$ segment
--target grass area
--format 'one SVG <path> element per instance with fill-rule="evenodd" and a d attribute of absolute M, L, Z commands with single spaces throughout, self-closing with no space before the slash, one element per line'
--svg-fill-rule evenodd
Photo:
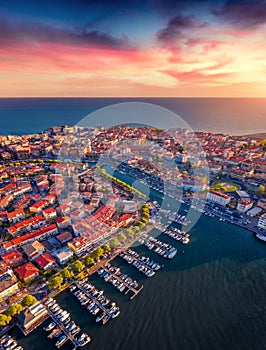
<path fill-rule="evenodd" d="M 216 191 L 231 192 L 236 191 L 240 189 L 240 186 L 234 183 L 223 181 L 217 181 L 213 183 L 212 188 L 213 189 Z"/>

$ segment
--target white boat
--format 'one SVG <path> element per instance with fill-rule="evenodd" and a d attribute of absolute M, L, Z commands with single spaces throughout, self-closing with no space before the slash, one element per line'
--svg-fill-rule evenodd
<path fill-rule="evenodd" d="M 85 333 L 83 333 L 79 338 L 78 340 L 79 346 L 83 346 L 91 341 L 91 338 Z"/>
<path fill-rule="evenodd" d="M 62 344 L 63 344 L 64 340 L 65 342 L 66 336 L 67 335 L 64 335 L 60 337 L 58 341 L 57 341 L 55 345 L 58 347 Z"/>
<path fill-rule="evenodd" d="M 48 326 L 43 328 L 45 331 L 49 331 L 53 329 L 56 325 L 56 323 L 55 322 L 51 322 Z"/>

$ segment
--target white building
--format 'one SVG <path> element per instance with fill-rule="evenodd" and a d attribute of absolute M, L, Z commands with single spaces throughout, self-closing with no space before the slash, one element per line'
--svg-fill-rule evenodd
<path fill-rule="evenodd" d="M 208 200 L 221 205 L 224 206 L 225 206 L 230 202 L 231 198 L 229 195 L 226 195 L 222 193 L 214 191 L 209 191 L 207 195 L 207 198 Z"/>
<path fill-rule="evenodd" d="M 264 213 L 264 214 L 260 216 L 258 223 L 258 227 L 264 229 L 262 230 L 266 230 L 266 213 Z"/>
<path fill-rule="evenodd" d="M 252 208 L 253 204 L 253 202 L 249 200 L 244 200 L 240 201 L 237 205 L 237 208 L 236 208 L 238 211 L 243 213 Z"/>

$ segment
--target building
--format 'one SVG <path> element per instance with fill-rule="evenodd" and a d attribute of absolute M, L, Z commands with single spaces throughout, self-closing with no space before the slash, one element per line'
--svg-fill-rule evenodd
<path fill-rule="evenodd" d="M 12 212 L 7 213 L 7 218 L 10 223 L 12 222 L 15 223 L 13 222 L 18 222 L 20 219 L 25 217 L 25 214 L 23 209 L 17 209 Z"/>
<path fill-rule="evenodd" d="M 34 280 L 39 274 L 39 269 L 36 267 L 30 262 L 29 262 L 15 269 L 15 271 L 20 279 L 21 280 L 24 282 L 28 282 Z"/>
<path fill-rule="evenodd" d="M 41 254 L 35 261 L 41 269 L 47 270 L 52 269 L 55 265 L 56 260 L 53 256 L 48 253 L 43 253 L 45 254 Z"/>
<path fill-rule="evenodd" d="M 68 227 L 70 224 L 71 226 L 71 221 L 70 217 L 66 216 L 62 216 L 64 217 L 59 217 L 56 221 L 57 226 L 62 229 Z"/>
<path fill-rule="evenodd" d="M 34 242 L 34 241 L 46 238 L 54 234 L 58 233 L 57 227 L 54 223 L 45 227 L 43 227 L 38 230 L 25 234 L 21 237 L 17 237 L 9 241 L 3 243 L 3 246 L 6 251 L 12 250 L 16 248 L 18 246 L 22 246 L 26 244 L 27 243 Z"/>
<path fill-rule="evenodd" d="M 262 212 L 262 208 L 259 207 L 255 207 L 247 211 L 247 215 L 251 217 L 254 217 L 258 215 Z"/>
<path fill-rule="evenodd" d="M 64 233 L 57 235 L 56 238 L 62 245 L 72 240 L 73 239 L 73 235 L 69 232 L 64 232 Z"/>
<path fill-rule="evenodd" d="M 262 208 L 262 209 L 266 210 L 266 198 L 260 198 L 258 201 L 257 206 Z"/>
<path fill-rule="evenodd" d="M 45 247 L 39 242 L 37 241 L 33 241 L 35 242 L 24 245 L 22 249 L 27 256 L 29 260 L 33 260 L 40 256 L 45 251 Z"/>
<path fill-rule="evenodd" d="M 19 287 L 15 275 L 14 275 L 12 270 L 5 265 L 5 263 L 1 263 L 0 266 L 0 302 L 1 302 L 6 299 L 15 294 L 19 291 Z"/>
<path fill-rule="evenodd" d="M 22 253 L 15 249 L 14 251 L 8 252 L 4 254 L 2 254 L 2 258 L 7 265 L 12 266 L 17 266 L 23 263 L 24 261 Z"/>
<path fill-rule="evenodd" d="M 25 310 L 19 315 L 18 314 L 19 326 L 20 328 L 24 334 L 25 336 L 29 333 L 42 323 L 44 319 L 48 318 L 48 312 L 44 305 L 42 303 L 38 302 L 32 306 Z"/>
<path fill-rule="evenodd" d="M 264 230 L 266 230 L 266 213 L 264 213 L 264 214 L 260 216 L 258 223 L 258 227 Z"/>
<path fill-rule="evenodd" d="M 236 209 L 240 212 L 244 213 L 250 209 L 252 208 L 253 204 L 253 202 L 249 200 L 243 200 L 239 202 L 238 201 L 237 207 Z"/>
<path fill-rule="evenodd" d="M 55 209 L 51 207 L 50 208 L 44 209 L 42 211 L 43 217 L 44 215 L 45 220 L 49 220 L 53 219 L 57 217 L 57 213 Z"/>
<path fill-rule="evenodd" d="M 86 237 L 80 236 L 82 237 L 77 237 L 72 240 L 72 241 L 68 243 L 69 248 L 73 250 L 73 251 L 76 255 L 80 255 L 87 250 L 88 250 L 91 245 L 91 243 Z"/>
<path fill-rule="evenodd" d="M 226 195 L 222 193 L 214 191 L 209 191 L 207 195 L 207 198 L 208 200 L 223 206 L 225 206 L 230 203 L 231 197 L 228 195 Z"/>
<path fill-rule="evenodd" d="M 73 251 L 67 247 L 65 247 L 52 253 L 55 258 L 60 265 L 64 265 L 66 263 L 70 261 L 70 260 L 73 256 Z"/>

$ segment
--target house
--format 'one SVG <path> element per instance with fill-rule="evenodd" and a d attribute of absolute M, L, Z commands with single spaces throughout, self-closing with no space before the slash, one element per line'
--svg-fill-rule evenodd
<path fill-rule="evenodd" d="M 56 221 L 57 226 L 62 229 L 68 227 L 70 224 L 71 226 L 71 221 L 70 217 L 66 216 L 65 216 L 58 218 Z"/>
<path fill-rule="evenodd" d="M 38 240 L 46 238 L 54 234 L 59 233 L 55 224 L 51 224 L 38 230 L 22 235 L 24 236 L 13 238 L 12 240 L 3 243 L 3 248 L 8 251 L 14 249 L 18 246 L 22 246 L 28 243 Z"/>
<path fill-rule="evenodd" d="M 36 267 L 30 262 L 27 263 L 15 269 L 15 271 L 17 274 L 20 280 L 24 281 L 22 282 L 26 282 L 33 281 L 39 274 L 39 269 Z"/>
<path fill-rule="evenodd" d="M 46 199 L 42 199 L 40 200 L 29 207 L 30 212 L 32 213 L 36 213 L 41 212 L 43 208 L 47 206 L 49 203 Z"/>
<path fill-rule="evenodd" d="M 10 223 L 13 222 L 18 222 L 20 219 L 25 217 L 25 214 L 23 209 L 17 209 L 12 212 L 7 213 L 7 218 Z"/>
<path fill-rule="evenodd" d="M 48 253 L 43 253 L 37 258 L 36 258 L 35 262 L 37 263 L 39 267 L 45 270 L 48 270 L 54 267 L 56 260 L 53 256 Z"/>
<path fill-rule="evenodd" d="M 79 255 L 83 253 L 84 251 L 88 250 L 91 245 L 91 243 L 87 238 L 82 236 L 83 237 L 78 237 L 74 238 L 71 242 L 68 243 L 69 248 L 72 249 L 75 254 Z"/>
<path fill-rule="evenodd" d="M 46 308 L 41 302 L 37 302 L 22 312 L 18 317 L 20 329 L 23 331 L 24 335 L 26 335 L 29 333 L 42 323 L 44 319 L 48 318 L 48 312 Z"/>
<path fill-rule="evenodd" d="M 44 253 L 45 249 L 43 245 L 39 242 L 37 241 L 32 242 L 34 243 L 29 243 L 24 245 L 22 249 L 27 256 L 29 260 L 33 260 L 40 256 L 40 255 Z"/>
<path fill-rule="evenodd" d="M 71 215 L 71 220 L 76 221 L 77 221 L 84 218 L 85 216 L 86 218 L 86 214 L 85 211 L 81 210 L 82 209 L 78 209 L 76 210 L 72 212 L 71 211 L 70 217 Z"/>
<path fill-rule="evenodd" d="M 66 263 L 70 261 L 70 260 L 73 256 L 73 251 L 67 247 L 63 247 L 65 248 L 61 248 L 61 249 L 54 252 L 53 251 L 53 256 L 55 257 L 57 261 L 60 265 L 64 265 Z"/>
<path fill-rule="evenodd" d="M 17 266 L 23 263 L 24 261 L 22 253 L 16 249 L 8 253 L 2 254 L 2 258 L 7 265 L 12 266 Z"/>
<path fill-rule="evenodd" d="M 69 232 L 65 232 L 63 233 L 62 233 L 56 236 L 56 238 L 62 245 L 72 240 L 73 238 L 72 234 Z"/>
<path fill-rule="evenodd" d="M 45 220 L 49 220 L 53 219 L 57 217 L 57 213 L 55 209 L 51 207 L 43 210 L 42 209 L 42 213 L 45 219 Z"/>
<path fill-rule="evenodd" d="M 68 215 L 70 212 L 70 206 L 66 204 L 62 204 L 60 205 L 56 208 L 58 215 Z"/>
<path fill-rule="evenodd" d="M 11 269 L 4 263 L 0 263 L 0 302 L 15 294 L 19 291 L 19 287 L 17 281 L 17 280 Z"/>

